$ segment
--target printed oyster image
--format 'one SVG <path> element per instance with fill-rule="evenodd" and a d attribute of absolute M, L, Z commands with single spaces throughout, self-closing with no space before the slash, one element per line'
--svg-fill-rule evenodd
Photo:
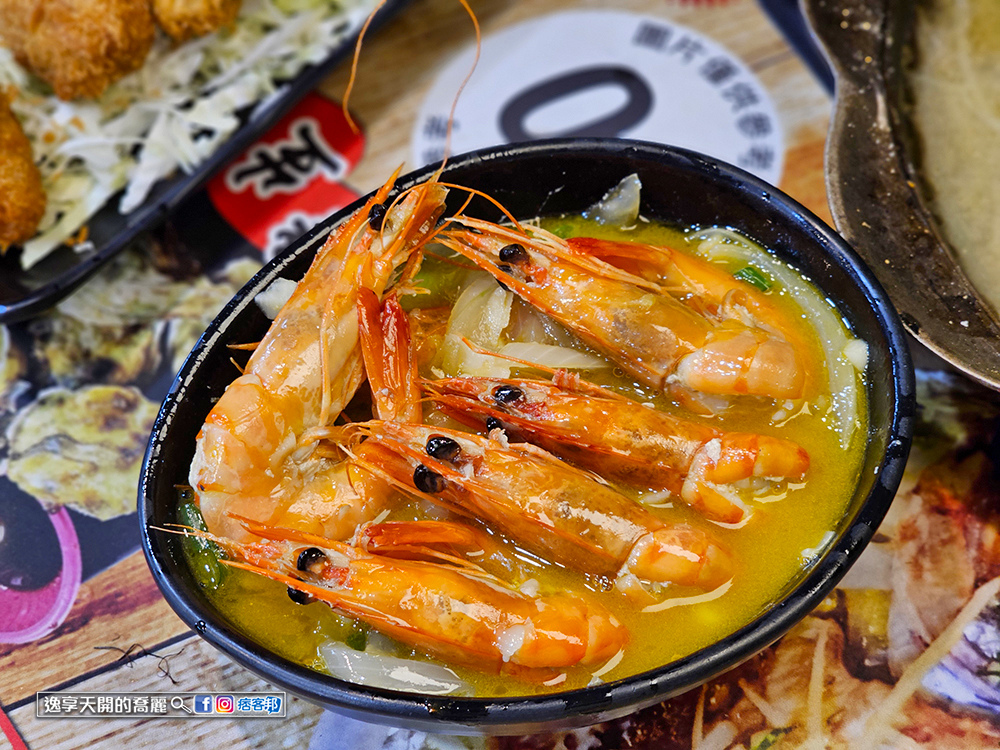
<path fill-rule="evenodd" d="M 6 475 L 22 489 L 50 506 L 70 505 L 91 515 L 104 519 L 133 511 L 135 489 L 148 435 L 159 407 L 133 388 L 113 386 L 89 386 L 75 391 L 56 389 L 44 392 L 35 402 L 18 414 L 7 430 L 8 455 L 6 461 Z"/>
<path fill-rule="evenodd" d="M 218 280 L 170 268 L 170 260 L 153 258 L 150 253 L 163 251 L 157 245 L 140 245 L 144 251 L 126 252 L 115 259 L 83 288 L 57 305 L 55 310 L 39 316 L 28 325 L 34 341 L 34 352 L 57 384 L 69 387 L 91 382 L 141 384 L 154 377 L 166 358 L 172 372 L 176 370 L 208 323 L 230 298 L 259 268 L 260 263 L 249 259 L 236 260 L 214 275 Z"/>
<path fill-rule="evenodd" d="M 0 383 L 0 422 L 3 450 L 0 472 L 50 509 L 66 506 L 104 521 L 133 512 L 141 461 L 166 379 L 174 373 L 206 326 L 237 290 L 260 268 L 260 261 L 249 258 L 220 259 L 207 275 L 195 256 L 161 235 L 144 235 L 102 269 L 87 285 L 52 309 L 23 324 L 0 327 L 0 340 L 3 368 Z"/>

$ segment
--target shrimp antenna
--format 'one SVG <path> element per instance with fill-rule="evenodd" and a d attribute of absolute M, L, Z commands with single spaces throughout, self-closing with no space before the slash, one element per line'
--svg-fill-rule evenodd
<path fill-rule="evenodd" d="M 474 12 L 466 0 L 458 0 L 472 21 L 476 37 L 476 50 L 472 66 L 457 90 L 450 109 L 447 125 L 444 154 L 441 164 L 435 174 L 435 180 L 443 172 L 450 154 L 454 116 L 458 101 L 465 87 L 472 76 L 478 64 L 480 58 L 482 42 L 480 25 Z M 353 54 L 350 75 L 345 90 L 342 103 L 342 108 L 346 119 L 353 133 L 358 133 L 359 129 L 349 110 L 349 102 L 357 77 L 358 67 L 362 45 L 368 30 L 376 15 L 385 5 L 388 0 L 380 0 L 366 19 L 358 36 Z"/>
<path fill-rule="evenodd" d="M 463 213 L 470 203 L 473 197 L 477 196 L 494 205 L 520 234 L 526 237 L 528 236 L 528 232 L 506 207 L 501 204 L 498 200 L 483 191 L 452 183 L 440 182 L 439 184 L 445 187 L 465 192 L 467 197 L 462 207 L 449 218 L 449 221 L 454 222 L 469 220 Z"/>
<path fill-rule="evenodd" d="M 359 133 L 359 128 L 349 112 L 349 101 L 357 76 L 357 72 L 361 49 L 367 32 L 373 20 L 377 14 L 386 4 L 387 0 L 380 0 L 365 21 L 357 38 L 352 59 L 351 70 L 342 101 L 342 109 L 353 134 Z"/>
<path fill-rule="evenodd" d="M 492 356 L 547 373 L 554 384 L 563 387 L 568 387 L 580 393 L 588 393 L 605 397 L 610 399 L 627 401 L 627 398 L 606 388 L 586 380 L 564 368 L 554 368 L 538 363 L 485 349 L 463 335 L 461 342 L 476 354 Z M 427 387 L 433 386 L 433 381 L 421 378 L 420 383 Z"/>
<path fill-rule="evenodd" d="M 459 0 L 461 4 L 471 19 L 475 31 L 476 41 L 476 46 L 474 60 L 468 72 L 457 90 L 450 109 L 447 124 L 444 152 L 441 164 L 432 179 L 437 180 L 443 172 L 451 152 L 451 144 L 455 112 L 461 95 L 469 81 L 474 73 L 480 59 L 482 43 L 481 30 L 478 19 L 466 0 Z"/>

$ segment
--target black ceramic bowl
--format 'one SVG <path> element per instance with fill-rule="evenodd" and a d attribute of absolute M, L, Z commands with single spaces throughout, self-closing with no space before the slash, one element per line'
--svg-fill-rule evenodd
<path fill-rule="evenodd" d="M 202 337 L 171 388 L 153 430 L 142 473 L 139 502 L 144 551 L 162 593 L 181 618 L 208 641 L 276 686 L 357 718 L 440 732 L 518 733 L 585 725 L 619 717 L 684 691 L 736 665 L 780 637 L 822 600 L 862 552 L 889 507 L 902 473 L 910 442 L 914 406 L 912 368 L 898 318 L 879 284 L 843 240 L 808 211 L 767 184 L 742 171 L 699 154 L 652 144 L 612 140 L 583 139 L 542 142 L 495 148 L 453 158 L 441 179 L 488 192 L 520 217 L 583 211 L 626 175 L 637 172 L 642 182 L 642 214 L 663 221 L 735 228 L 762 243 L 803 271 L 838 307 L 855 332 L 869 344 L 868 397 L 870 416 L 867 451 L 851 504 L 828 551 L 766 613 L 728 637 L 683 659 L 617 682 L 540 697 L 489 699 L 437 697 L 369 688 L 323 675 L 279 658 L 236 631 L 200 595 L 181 556 L 177 537 L 152 529 L 175 521 L 176 484 L 185 483 L 198 431 L 213 402 L 233 378 L 227 343 L 259 340 L 269 324 L 252 300 L 276 278 L 300 279 L 329 230 L 360 205 L 361 201 L 321 224 L 266 267 L 231 302 Z M 426 179 L 432 170 L 424 169 L 401 179 L 401 188 Z M 469 211 L 496 220 L 495 209 L 476 202 Z M 453 190 L 453 211 L 465 197 Z"/>

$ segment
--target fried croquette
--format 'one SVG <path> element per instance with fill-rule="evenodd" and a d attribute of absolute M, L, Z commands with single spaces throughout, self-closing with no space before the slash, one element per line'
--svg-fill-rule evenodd
<path fill-rule="evenodd" d="M 242 0 L 153 0 L 152 5 L 156 21 L 166 34 L 179 43 L 194 37 L 206 35 L 232 23 L 238 14 Z"/>
<path fill-rule="evenodd" d="M 21 243 L 33 236 L 45 212 L 46 198 L 39 171 L 34 161 L 30 143 L 10 108 L 4 95 L 0 91 L 0 254 L 10 245 Z"/>
<path fill-rule="evenodd" d="M 110 84 L 142 66 L 154 42 L 155 27 L 148 0 L 0 0 L 0 42 L 12 50 L 17 60 L 52 86 L 57 96 L 64 100 L 99 96 Z"/>

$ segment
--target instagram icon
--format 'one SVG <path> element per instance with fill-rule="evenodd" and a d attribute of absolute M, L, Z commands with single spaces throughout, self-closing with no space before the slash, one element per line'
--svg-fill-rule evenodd
<path fill-rule="evenodd" d="M 234 699 L 232 695 L 217 695 L 215 698 L 215 713 L 232 713 L 234 710 Z"/>

